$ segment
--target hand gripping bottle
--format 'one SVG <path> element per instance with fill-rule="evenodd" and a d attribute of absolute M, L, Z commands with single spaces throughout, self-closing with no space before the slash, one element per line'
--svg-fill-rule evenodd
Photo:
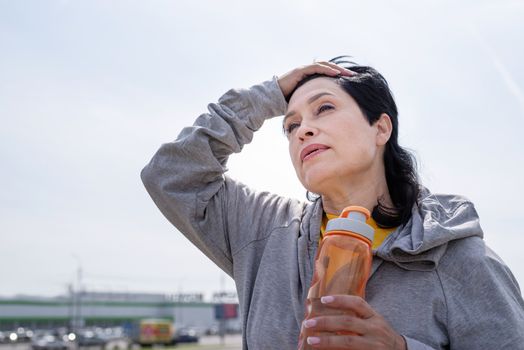
<path fill-rule="evenodd" d="M 351 206 L 344 209 L 340 217 L 328 221 L 324 237 L 319 246 L 315 262 L 313 277 L 306 301 L 306 320 L 322 315 L 342 315 L 346 311 L 324 306 L 319 299 L 323 296 L 344 294 L 346 295 L 355 295 L 364 298 L 366 284 L 369 276 L 372 260 L 372 242 L 375 230 L 365 222 L 370 216 L 369 211 L 365 208 L 357 206 Z M 307 342 L 307 337 L 321 335 L 327 333 L 310 331 L 302 326 L 299 341 L 299 349 L 314 349 Z M 344 334 L 343 331 L 335 334 Z"/>

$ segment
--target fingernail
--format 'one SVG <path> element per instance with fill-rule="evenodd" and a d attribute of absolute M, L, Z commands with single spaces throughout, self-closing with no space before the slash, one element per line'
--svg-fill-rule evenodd
<path fill-rule="evenodd" d="M 325 296 L 321 297 L 321 302 L 324 304 L 330 303 L 334 301 L 334 297 L 332 296 Z"/>
<path fill-rule="evenodd" d="M 320 342 L 320 338 L 318 337 L 309 337 L 307 338 L 307 342 L 310 346 L 311 345 L 319 344 Z"/>
<path fill-rule="evenodd" d="M 316 326 L 317 322 L 315 319 L 308 319 L 310 320 L 306 320 L 304 321 L 304 325 L 307 329 L 308 328 Z"/>

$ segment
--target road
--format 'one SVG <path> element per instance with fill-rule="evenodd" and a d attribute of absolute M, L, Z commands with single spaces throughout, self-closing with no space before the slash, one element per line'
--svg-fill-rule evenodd
<path fill-rule="evenodd" d="M 241 340 L 242 341 L 241 335 L 227 335 L 224 340 L 223 345 L 219 336 L 202 336 L 198 344 L 182 344 L 172 347 L 153 347 L 153 349 L 164 350 L 242 350 Z M 75 348 L 71 348 L 71 350 L 122 350 L 127 349 L 127 342 L 109 342 L 104 349 L 97 347 L 83 347 L 79 349 Z M 0 350 L 31 350 L 31 346 L 30 343 L 23 343 L 19 344 L 0 344 Z"/>

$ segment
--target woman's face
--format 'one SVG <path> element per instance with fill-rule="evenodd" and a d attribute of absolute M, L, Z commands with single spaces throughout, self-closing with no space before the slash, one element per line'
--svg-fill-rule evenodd
<path fill-rule="evenodd" d="M 306 189 L 322 195 L 360 183 L 369 183 L 369 176 L 379 176 L 382 163 L 382 145 L 386 143 L 378 136 L 381 132 L 376 124 L 370 125 L 354 99 L 348 94 L 331 78 L 320 77 L 307 82 L 295 91 L 290 100 L 284 123 L 284 129 L 289 140 L 289 150 L 292 162 L 299 179 Z"/>

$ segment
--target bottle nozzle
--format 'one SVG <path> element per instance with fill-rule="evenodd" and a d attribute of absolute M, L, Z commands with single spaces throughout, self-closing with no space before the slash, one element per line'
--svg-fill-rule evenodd
<path fill-rule="evenodd" d="M 340 216 L 340 217 L 352 219 L 358 221 L 365 222 L 370 217 L 370 213 L 368 209 L 364 207 L 358 206 L 351 206 L 344 208 Z"/>

